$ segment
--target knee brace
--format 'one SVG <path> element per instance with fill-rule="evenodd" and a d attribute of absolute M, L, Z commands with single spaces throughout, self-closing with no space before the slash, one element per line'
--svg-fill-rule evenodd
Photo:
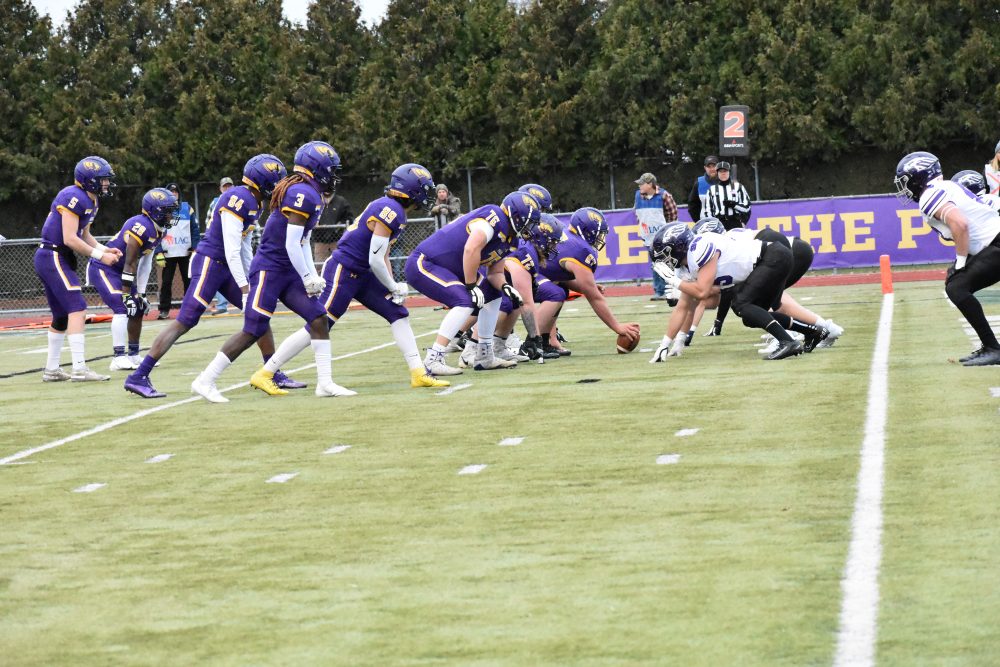
<path fill-rule="evenodd" d="M 57 331 L 61 332 L 65 332 L 68 327 L 68 316 L 65 315 L 57 317 L 53 317 L 50 326 Z"/>

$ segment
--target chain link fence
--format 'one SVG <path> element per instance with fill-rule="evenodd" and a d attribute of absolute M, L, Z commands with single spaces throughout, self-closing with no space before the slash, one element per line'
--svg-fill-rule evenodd
<path fill-rule="evenodd" d="M 3 240 L 0 244 L 0 320 L 48 313 L 48 308 L 41 279 L 35 274 L 33 259 L 41 239 L 37 238 Z M 396 280 L 404 280 L 403 272 L 406 259 L 416 246 L 436 230 L 435 221 L 431 218 L 417 218 L 408 220 L 408 225 L 391 251 L 390 260 Z M 97 310 L 105 307 L 96 289 L 86 285 L 86 270 L 90 259 L 77 256 L 77 273 L 83 286 L 82 292 L 89 308 Z M 154 264 L 147 286 L 147 296 L 155 308 L 158 301 L 160 270 Z M 173 299 L 176 308 L 183 296 L 183 283 L 179 274 L 174 278 Z M 336 225 L 326 229 L 333 229 L 335 240 L 342 235 L 346 225 Z M 110 236 L 95 237 L 102 243 L 109 241 Z M 315 255 L 318 265 L 324 259 Z"/>

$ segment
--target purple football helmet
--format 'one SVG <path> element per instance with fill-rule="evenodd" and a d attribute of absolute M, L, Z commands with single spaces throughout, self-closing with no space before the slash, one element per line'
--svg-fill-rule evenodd
<path fill-rule="evenodd" d="M 562 224 L 552 215 L 547 213 L 543 213 L 539 222 L 531 232 L 531 242 L 535 247 L 540 258 L 544 260 L 552 257 L 556 250 L 557 245 L 563 237 L 564 231 Z"/>
<path fill-rule="evenodd" d="M 963 186 L 975 195 L 979 195 L 986 194 L 988 190 L 986 181 L 982 173 L 971 170 L 963 170 L 952 176 L 950 180 Z"/>
<path fill-rule="evenodd" d="M 659 229 L 654 235 L 650 247 L 650 255 L 654 261 L 663 261 L 675 268 L 686 260 L 688 246 L 694 238 L 694 234 L 687 224 L 682 222 L 675 222 Z"/>
<path fill-rule="evenodd" d="M 609 226 L 603 213 L 598 209 L 591 207 L 583 207 L 574 212 L 569 222 L 570 228 L 574 230 L 596 250 L 599 251 L 605 247 Z"/>
<path fill-rule="evenodd" d="M 320 141 L 310 141 L 299 148 L 295 154 L 293 171 L 311 178 L 320 185 L 324 193 L 328 195 L 334 194 L 341 179 L 341 162 L 338 154 L 330 144 Z"/>
<path fill-rule="evenodd" d="M 725 227 L 721 221 L 714 217 L 706 217 L 701 219 L 693 226 L 692 231 L 695 235 L 706 233 L 713 233 L 724 234 L 726 231 Z"/>
<path fill-rule="evenodd" d="M 102 198 L 112 197 L 117 186 L 113 169 L 105 159 L 98 156 L 89 156 L 79 161 L 74 170 L 74 179 L 76 184 L 86 191 L 97 195 Z M 101 182 L 104 178 L 109 180 L 106 192 Z"/>
<path fill-rule="evenodd" d="M 522 238 L 530 240 L 532 229 L 540 222 L 541 210 L 538 201 L 531 195 L 524 192 L 518 191 L 508 194 L 502 201 L 501 208 L 508 217 L 515 232 Z"/>
<path fill-rule="evenodd" d="M 910 201 L 917 202 L 923 192 L 931 181 L 942 176 L 942 169 L 939 159 L 931 153 L 921 151 L 911 153 L 903 157 L 897 165 L 896 174 L 894 181 L 897 191 L 896 195 L 899 200 L 905 202 Z"/>
<path fill-rule="evenodd" d="M 178 221 L 179 205 L 177 196 L 172 192 L 164 188 L 155 188 L 145 193 L 142 200 L 142 212 L 160 229 L 172 227 Z"/>
<path fill-rule="evenodd" d="M 434 191 L 435 185 L 430 172 L 424 167 L 415 163 L 407 163 L 398 167 L 392 172 L 389 184 L 385 189 L 385 194 L 389 196 L 407 200 L 408 204 L 414 204 L 419 207 L 427 207 L 434 199 Z"/>
<path fill-rule="evenodd" d="M 287 171 L 280 159 L 271 154 L 260 154 L 251 158 L 245 165 L 243 171 L 243 183 L 256 188 L 265 199 L 269 199 L 278 182 L 287 177 Z"/>
<path fill-rule="evenodd" d="M 532 195 L 540 204 L 542 212 L 551 213 L 553 208 L 552 198 L 550 193 L 543 185 L 529 183 L 521 186 L 518 190 Z"/>

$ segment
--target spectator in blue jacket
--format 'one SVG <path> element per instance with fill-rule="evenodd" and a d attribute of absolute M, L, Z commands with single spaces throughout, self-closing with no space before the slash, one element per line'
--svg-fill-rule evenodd
<path fill-rule="evenodd" d="M 172 304 L 172 290 L 175 271 L 179 268 L 184 289 L 186 291 L 190 282 L 189 273 L 189 260 L 200 239 L 200 228 L 191 205 L 182 200 L 177 183 L 169 183 L 165 188 L 175 194 L 180 202 L 176 224 L 167 230 L 156 255 L 156 262 L 162 269 L 161 273 L 158 320 L 168 319 Z"/>
<path fill-rule="evenodd" d="M 718 157 L 714 155 L 710 155 L 705 158 L 704 165 L 705 175 L 698 177 L 695 182 L 691 190 L 687 201 L 688 207 L 688 211 L 691 217 L 692 221 L 696 222 L 701 219 L 703 210 L 706 204 L 707 193 L 711 185 L 717 182 L 717 165 L 719 161 Z"/>

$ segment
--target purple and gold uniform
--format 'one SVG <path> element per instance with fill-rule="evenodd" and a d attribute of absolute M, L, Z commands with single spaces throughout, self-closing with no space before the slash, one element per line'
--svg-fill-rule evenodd
<path fill-rule="evenodd" d="M 334 323 L 340 318 L 354 299 L 390 323 L 408 316 L 408 309 L 391 301 L 392 295 L 371 270 L 368 258 L 375 226 L 382 226 L 389 231 L 388 243 L 395 244 L 408 222 L 403 205 L 391 197 L 384 196 L 371 202 L 347 229 L 341 238 L 336 249 L 323 265 L 322 276 L 326 281 L 326 287 L 320 299 L 329 317 Z"/>
<path fill-rule="evenodd" d="M 255 228 L 260 214 L 260 206 L 250 189 L 245 184 L 230 189 L 220 197 L 212 216 L 190 262 L 191 280 L 176 319 L 189 328 L 195 327 L 218 291 L 231 303 L 242 304 L 243 294 L 233 277 L 226 259 L 223 231 L 222 215 L 224 211 L 238 218 L 242 223 L 241 239 L 246 240 Z"/>
<path fill-rule="evenodd" d="M 541 265 L 536 248 L 530 241 L 521 240 L 519 246 L 512 254 L 510 258 L 515 260 L 520 264 L 531 274 L 536 287 L 533 299 L 537 302 L 553 301 L 562 302 L 567 299 L 567 290 L 543 275 L 540 270 Z M 557 260 L 553 258 L 546 261 L 546 267 Z"/>
<path fill-rule="evenodd" d="M 420 243 L 407 260 L 405 271 L 408 283 L 426 296 L 450 307 L 472 307 L 472 301 L 464 285 L 463 252 L 470 235 L 470 224 L 479 221 L 485 222 L 493 228 L 493 236 L 480 252 L 480 265 L 487 268 L 501 261 L 518 247 L 518 238 L 507 216 L 498 205 L 486 205 L 462 216 L 442 228 Z M 480 285 L 487 303 L 502 296 L 488 281 L 480 280 Z"/>
<path fill-rule="evenodd" d="M 597 263 L 597 251 L 578 235 L 570 232 L 565 234 L 563 240 L 557 245 L 555 255 L 548 260 L 544 267 L 539 267 L 539 274 L 558 284 L 575 278 L 574 274 L 567 268 L 569 264 L 575 264 L 583 267 L 592 272 L 596 271 Z M 561 300 L 566 300 L 564 294 Z"/>
<path fill-rule="evenodd" d="M 83 232 L 93 221 L 98 211 L 98 204 L 81 187 L 74 185 L 65 188 L 58 193 L 52 203 L 41 233 L 42 241 L 33 259 L 36 272 L 42 280 L 47 300 L 54 317 L 64 317 L 70 313 L 86 310 L 86 303 L 81 293 L 81 283 L 76 273 L 77 261 L 75 252 L 63 243 L 62 212 L 70 212 L 78 217 L 77 238 L 82 237 Z"/>
<path fill-rule="evenodd" d="M 126 220 L 119 232 L 106 244 L 108 248 L 117 248 L 122 254 L 114 265 L 106 265 L 91 257 L 88 267 L 88 279 L 90 284 L 96 287 L 104 302 L 116 314 L 126 314 L 126 308 L 122 301 L 122 275 L 126 260 L 127 239 L 131 237 L 138 243 L 138 256 L 141 258 L 148 255 L 156 248 L 163 236 L 154 223 L 144 214 L 139 214 Z M 132 283 L 131 294 L 137 294 L 136 282 Z M 147 261 L 146 270 L 152 267 Z"/>
<path fill-rule="evenodd" d="M 296 213 L 308 218 L 304 226 L 302 243 L 307 243 L 309 234 L 317 224 L 324 207 L 319 188 L 310 181 L 294 184 L 287 188 L 277 210 L 272 211 L 266 222 L 258 250 L 250 266 L 249 289 L 243 331 L 255 337 L 263 336 L 279 300 L 309 323 L 325 313 L 320 301 L 306 293 L 302 278 L 295 269 L 288 256 L 285 244 L 289 215 Z"/>

